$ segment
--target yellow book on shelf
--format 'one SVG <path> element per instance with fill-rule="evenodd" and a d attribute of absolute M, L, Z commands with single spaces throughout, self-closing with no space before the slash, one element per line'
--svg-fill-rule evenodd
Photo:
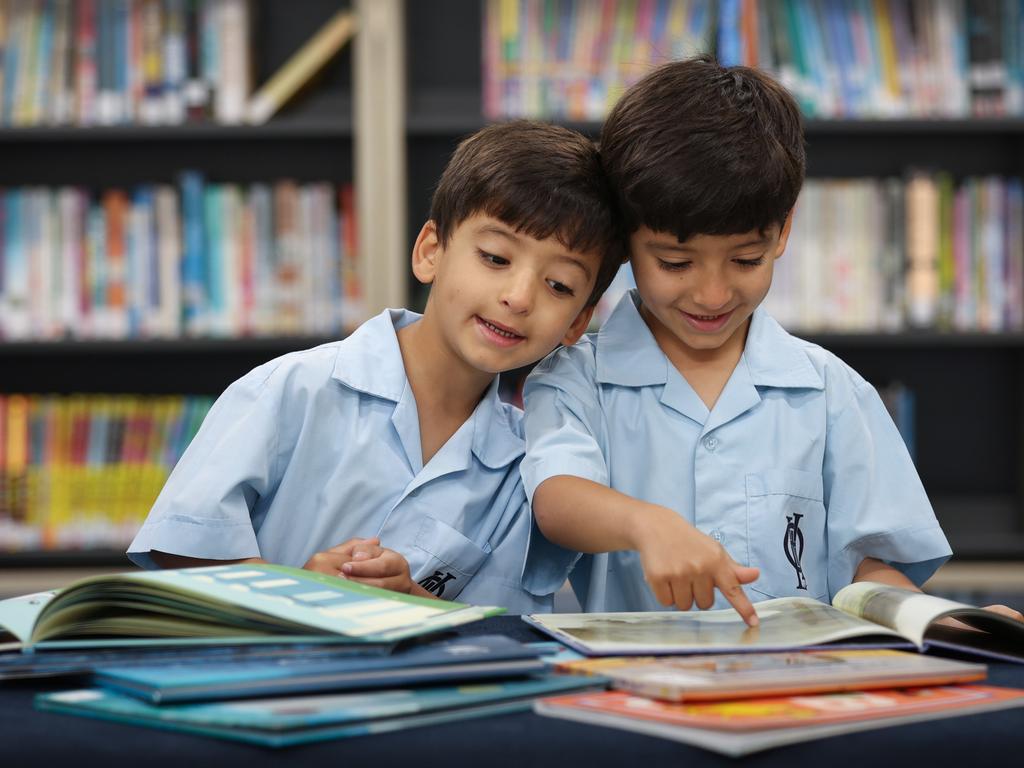
<path fill-rule="evenodd" d="M 284 65 L 253 95 L 246 108 L 246 121 L 252 124 L 264 123 L 325 65 L 355 34 L 357 27 L 356 15 L 350 11 L 343 10 L 334 15 L 313 37 L 286 61 Z"/>

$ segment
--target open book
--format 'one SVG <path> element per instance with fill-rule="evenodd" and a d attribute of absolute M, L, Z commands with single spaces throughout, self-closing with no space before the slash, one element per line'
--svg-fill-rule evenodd
<path fill-rule="evenodd" d="M 760 626 L 749 628 L 734 610 L 531 615 L 522 617 L 527 622 L 587 655 L 647 655 L 757 651 L 779 651 L 823 646 L 839 642 L 858 647 L 914 647 L 923 652 L 931 648 L 943 648 L 994 659 L 1024 663 L 1024 624 L 978 608 L 933 596 L 879 584 L 864 582 L 847 585 L 836 594 L 831 606 L 809 598 L 791 597 L 763 601 L 756 605 Z M 949 617 L 963 623 L 959 628 L 938 622 Z"/>
<path fill-rule="evenodd" d="M 116 574 L 86 578 L 56 592 L 45 592 L 0 602 L 0 642 L 18 641 L 25 647 L 51 648 L 131 646 L 200 643 L 280 643 L 286 638 L 367 644 L 393 642 L 504 612 L 501 608 L 472 606 L 396 593 L 296 568 L 265 564 L 235 564 L 219 566 Z"/>

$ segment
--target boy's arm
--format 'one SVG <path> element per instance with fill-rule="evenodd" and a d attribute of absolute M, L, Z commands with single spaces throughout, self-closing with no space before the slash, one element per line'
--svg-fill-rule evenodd
<path fill-rule="evenodd" d="M 712 607 L 716 587 L 750 626 L 757 625 L 756 611 L 741 586 L 757 579 L 760 571 L 736 563 L 719 543 L 700 532 L 670 509 L 638 500 L 595 482 L 571 475 L 558 475 L 544 480 L 536 489 L 533 499 L 533 509 L 538 528 L 553 542 L 567 548 L 590 553 L 635 549 L 640 555 L 645 578 L 660 603 L 688 610 L 694 602 L 702 609 Z"/>
<path fill-rule="evenodd" d="M 860 563 L 853 581 L 856 582 L 867 581 L 895 586 L 917 592 L 923 591 L 918 587 L 900 571 L 878 560 L 871 558 L 866 558 Z M 1024 621 L 1024 616 L 1018 611 L 1000 604 L 986 606 L 985 610 L 1005 616 L 1018 621 Z M 942 622 L 961 627 L 966 626 L 948 618 Z"/>
<path fill-rule="evenodd" d="M 232 560 L 219 560 L 195 558 L 151 550 L 150 555 L 155 564 L 162 569 L 172 569 L 233 564 L 238 563 L 265 563 L 266 561 L 258 557 Z"/>

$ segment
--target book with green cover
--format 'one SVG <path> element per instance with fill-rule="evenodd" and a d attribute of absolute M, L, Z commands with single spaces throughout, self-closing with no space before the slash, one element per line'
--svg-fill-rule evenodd
<path fill-rule="evenodd" d="M 474 606 L 401 594 L 297 568 L 266 564 L 234 564 L 184 569 L 120 573 L 82 579 L 61 590 L 0 602 L 0 625 L 9 633 L 0 642 L 17 640 L 26 648 L 112 647 L 124 646 L 282 642 L 282 638 L 365 644 L 393 642 L 502 613 L 503 608 Z"/>

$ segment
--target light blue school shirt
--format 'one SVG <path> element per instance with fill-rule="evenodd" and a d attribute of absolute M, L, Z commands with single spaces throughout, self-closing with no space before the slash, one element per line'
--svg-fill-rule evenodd
<path fill-rule="evenodd" d="M 711 412 L 661 350 L 639 312 L 636 290 L 624 296 L 600 331 L 547 357 L 528 378 L 525 389 L 527 451 L 521 469 L 529 499 L 544 480 L 557 475 L 573 475 L 606 485 L 625 494 L 671 508 L 699 530 L 720 542 L 736 562 L 761 568 L 759 579 L 745 588 L 752 600 L 798 595 L 827 600 L 852 580 L 859 563 L 868 556 L 888 562 L 920 585 L 952 554 L 903 442 L 875 389 L 836 356 L 813 344 L 790 336 L 760 307 L 754 312 L 741 358 Z M 574 590 L 586 611 L 665 610 L 646 584 L 638 554 L 631 551 L 582 556 L 557 547 L 534 532 L 523 582 L 535 592 L 564 582 L 568 569 Z M 716 609 L 730 605 L 716 589 Z"/>
<path fill-rule="evenodd" d="M 271 562 L 300 567 L 313 555 L 356 537 L 380 536 L 382 544 L 406 557 L 413 578 L 444 599 L 505 607 L 514 612 L 550 611 L 551 595 L 535 596 L 523 590 L 520 580 L 529 534 L 530 518 L 517 466 L 524 451 L 520 410 L 499 400 L 495 381 L 469 418 L 423 467 L 417 406 L 403 366 L 396 330 L 419 319 L 419 315 L 403 310 L 387 310 L 359 327 L 348 339 L 276 358 L 233 383 L 219 398 L 167 482 L 128 551 L 133 562 L 152 568 L 151 550 L 205 559 L 263 558 Z"/>

